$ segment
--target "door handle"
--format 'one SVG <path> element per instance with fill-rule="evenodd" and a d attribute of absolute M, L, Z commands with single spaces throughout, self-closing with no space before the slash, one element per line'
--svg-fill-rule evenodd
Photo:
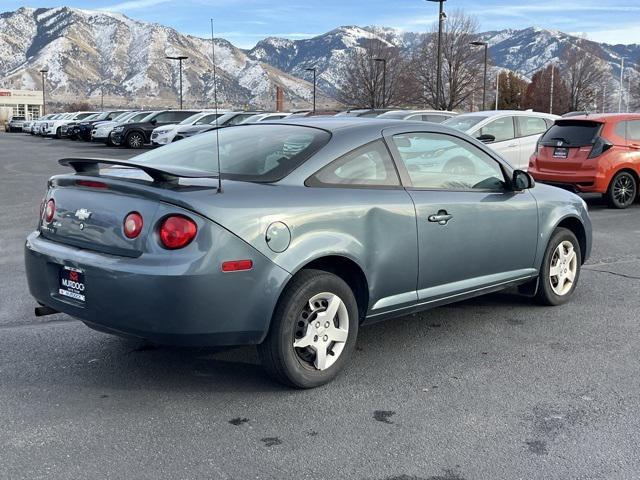
<path fill-rule="evenodd" d="M 510 143 L 512 144 L 508 144 L 507 147 L 511 148 L 516 147 L 519 145 L 516 143 Z"/>
<path fill-rule="evenodd" d="M 440 210 L 437 214 L 433 214 L 428 217 L 428 221 L 433 223 L 437 223 L 440 225 L 446 225 L 453 217 L 453 216 L 449 214 L 444 210 Z"/>

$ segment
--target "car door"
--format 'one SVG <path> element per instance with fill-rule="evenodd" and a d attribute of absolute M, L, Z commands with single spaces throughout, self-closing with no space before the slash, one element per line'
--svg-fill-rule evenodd
<path fill-rule="evenodd" d="M 538 216 L 536 200 L 529 191 L 512 192 L 505 175 L 510 171 L 490 154 L 462 137 L 451 134 L 422 131 L 410 132 L 397 128 L 384 131 L 385 139 L 390 146 L 406 187 L 414 202 L 416 211 L 419 255 L 419 269 L 417 291 L 419 303 L 429 303 L 531 277 L 536 274 L 534 263 L 538 232 Z"/>
<path fill-rule="evenodd" d="M 321 217 L 323 228 L 340 236 L 340 243 L 349 246 L 350 254 L 356 254 L 366 274 L 370 289 L 370 309 L 368 317 L 372 319 L 381 318 L 390 312 L 415 306 L 417 300 L 416 285 L 418 270 L 418 248 L 414 205 L 410 196 L 401 185 L 394 162 L 383 140 L 379 139 L 364 145 L 341 156 L 308 178 L 304 185 L 311 189 L 309 195 L 322 202 L 327 212 L 327 217 Z M 310 215 L 305 227 L 301 226 L 299 235 L 304 237 L 304 228 L 314 231 L 313 219 Z M 342 211 L 339 216 L 331 216 L 333 211 Z"/>
<path fill-rule="evenodd" d="M 484 135 L 494 136 L 494 140 L 485 142 L 490 148 L 499 154 L 513 166 L 516 168 L 520 160 L 520 146 L 515 137 L 515 125 L 513 116 L 501 116 L 491 120 L 472 134 L 473 137 L 478 138 Z"/>
<path fill-rule="evenodd" d="M 531 116 L 516 116 L 516 131 L 520 148 L 519 160 L 517 164 L 512 166 L 522 170 L 527 170 L 530 158 L 535 152 L 538 140 L 542 134 L 546 131 L 548 127 L 544 118 Z"/>

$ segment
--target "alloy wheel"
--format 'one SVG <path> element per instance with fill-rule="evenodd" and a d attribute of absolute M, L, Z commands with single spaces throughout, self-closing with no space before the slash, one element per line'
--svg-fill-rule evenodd
<path fill-rule="evenodd" d="M 141 136 L 142 135 L 136 134 L 134 133 L 129 136 L 128 143 L 131 148 L 141 148 L 143 144 L 143 140 Z"/>
<path fill-rule="evenodd" d="M 326 370 L 334 364 L 342 353 L 349 335 L 349 316 L 347 308 L 343 301 L 337 295 L 327 292 L 323 292 L 312 297 L 301 311 L 294 333 L 293 346 L 298 357 L 305 366 L 319 370 Z"/>
<path fill-rule="evenodd" d="M 634 201 L 636 194 L 636 187 L 634 179 L 628 173 L 623 173 L 618 175 L 613 184 L 613 197 L 620 205 L 625 206 L 630 204 Z"/>
<path fill-rule="evenodd" d="M 549 277 L 552 289 L 555 294 L 559 296 L 567 295 L 571 291 L 577 272 L 578 267 L 577 256 L 572 243 L 566 240 L 560 243 L 555 250 L 551 259 L 551 265 L 549 271 Z"/>

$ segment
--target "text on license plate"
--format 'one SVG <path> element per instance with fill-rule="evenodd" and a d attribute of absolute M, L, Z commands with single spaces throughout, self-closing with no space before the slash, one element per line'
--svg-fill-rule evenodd
<path fill-rule="evenodd" d="M 63 266 L 60 271 L 60 279 L 59 294 L 69 298 L 84 302 L 85 300 L 85 285 L 84 272 L 81 270 L 73 267 Z"/>
<path fill-rule="evenodd" d="M 564 159 L 568 158 L 569 151 L 568 148 L 562 147 L 556 147 L 554 150 L 553 157 L 556 158 L 560 158 Z"/>

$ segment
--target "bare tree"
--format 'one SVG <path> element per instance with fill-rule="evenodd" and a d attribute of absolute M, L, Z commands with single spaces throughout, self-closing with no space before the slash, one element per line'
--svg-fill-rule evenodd
<path fill-rule="evenodd" d="M 610 76 L 610 69 L 598 56 L 596 51 L 598 47 L 590 42 L 580 39 L 576 44 L 566 48 L 561 58 L 561 72 L 569 92 L 569 103 L 568 108 L 573 111 L 591 110 L 596 102 L 596 95 L 607 77 Z"/>
<path fill-rule="evenodd" d="M 523 108 L 529 108 L 539 112 L 549 112 L 551 105 L 551 83 L 553 78 L 553 113 L 561 115 L 570 111 L 569 104 L 569 94 L 566 84 L 558 73 L 557 67 L 550 65 L 543 69 L 539 70 L 533 75 L 531 83 L 527 86 L 525 97 L 523 104 Z M 555 72 L 551 72 L 555 67 Z"/>
<path fill-rule="evenodd" d="M 338 93 L 337 98 L 340 102 L 353 107 L 366 108 L 379 108 L 383 106 L 398 106 L 404 102 L 409 78 L 406 62 L 399 49 L 383 41 L 376 39 L 369 39 L 364 45 L 353 48 L 350 52 L 342 72 L 342 86 Z"/>
<path fill-rule="evenodd" d="M 477 39 L 478 20 L 457 9 L 446 19 L 442 40 L 442 89 L 440 93 L 441 105 L 436 105 L 437 49 L 437 25 L 427 34 L 414 59 L 415 77 L 419 85 L 417 92 L 422 104 L 440 109 L 453 110 L 468 102 L 469 98 L 477 87 L 482 74 L 483 56 L 479 49 L 475 49 L 470 46 L 471 42 Z"/>

